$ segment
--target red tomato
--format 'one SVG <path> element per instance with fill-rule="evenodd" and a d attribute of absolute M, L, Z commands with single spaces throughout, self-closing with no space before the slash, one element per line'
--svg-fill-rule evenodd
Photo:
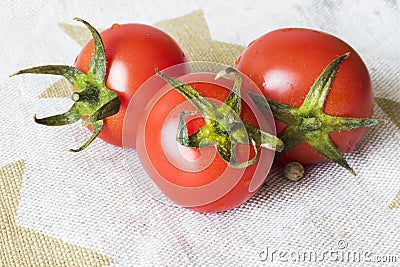
<path fill-rule="evenodd" d="M 126 109 L 130 101 L 142 83 L 155 74 L 155 69 L 163 69 L 173 65 L 186 62 L 185 56 L 183 52 L 176 42 L 166 33 L 152 26 L 140 24 L 114 24 L 111 28 L 107 29 L 100 33 L 102 39 L 105 47 L 107 62 L 106 87 L 118 93 L 121 103 L 119 112 L 113 116 L 107 117 L 104 121 L 104 127 L 98 136 L 108 143 L 118 146 L 122 146 L 122 127 Z M 89 41 L 84 47 L 76 59 L 75 64 L 76 68 L 86 73 L 92 58 L 93 46 L 93 41 Z"/>
<path fill-rule="evenodd" d="M 255 194 L 262 185 L 269 171 L 274 155 L 274 151 L 259 147 L 260 155 L 258 162 L 245 168 L 235 168 L 228 165 L 221 157 L 214 146 L 196 148 L 183 146 L 176 141 L 176 137 L 180 114 L 184 111 L 197 111 L 184 96 L 167 84 L 153 98 L 145 109 L 139 122 L 137 138 L 137 151 L 143 167 L 161 191 L 175 203 L 187 208 L 202 212 L 216 212 L 230 209 L 238 206 Z M 208 73 L 196 73 L 182 76 L 178 79 L 190 85 L 204 96 L 220 104 L 226 99 L 232 87 L 223 85 L 214 81 L 215 75 Z M 265 122 L 261 122 L 257 119 L 263 117 L 261 113 L 257 113 L 257 107 L 251 107 L 242 100 L 243 107 L 240 118 L 256 127 Z M 185 119 L 187 123 L 188 132 L 189 136 L 204 125 L 204 119 L 198 113 L 194 115 L 187 115 Z M 242 145 L 237 147 L 238 160 L 246 161 L 254 157 L 254 151 L 251 145 Z"/>
<path fill-rule="evenodd" d="M 246 74 L 259 86 L 265 97 L 297 108 L 301 106 L 305 97 L 321 72 L 337 57 L 350 51 L 350 56 L 341 64 L 336 76 L 326 98 L 324 109 L 324 113 L 334 116 L 360 118 L 370 118 L 373 110 L 373 93 L 369 73 L 363 61 L 356 51 L 343 41 L 331 35 L 314 30 L 298 28 L 287 28 L 273 31 L 262 36 L 249 44 L 242 56 L 237 59 L 236 66 L 239 70 Z M 328 160 L 306 143 L 304 142 L 279 155 L 278 160 L 284 162 L 297 161 L 303 163 L 316 163 Z M 357 129 L 329 133 L 333 142 L 342 153 L 350 152 L 366 133 L 366 127 Z M 277 132 L 278 136 L 286 129 L 287 125 L 276 120 Z"/>

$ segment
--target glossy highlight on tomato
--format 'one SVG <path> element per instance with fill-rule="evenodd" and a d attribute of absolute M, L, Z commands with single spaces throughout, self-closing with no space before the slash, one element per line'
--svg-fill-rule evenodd
<path fill-rule="evenodd" d="M 371 118 L 373 109 L 373 93 L 370 76 L 366 66 L 357 52 L 349 45 L 337 37 L 318 31 L 300 28 L 286 28 L 270 32 L 251 42 L 241 56 L 237 59 L 236 67 L 251 78 L 258 86 L 266 98 L 294 107 L 299 108 L 302 104 L 314 83 L 325 68 L 333 61 L 341 55 L 349 55 L 341 64 L 326 97 L 323 112 L 332 116 L 352 118 Z M 305 141 L 277 156 L 277 161 L 284 162 L 318 163 L 328 160 Z M 366 133 L 366 126 L 357 129 L 336 131 L 330 132 L 329 135 L 335 146 L 343 153 L 351 152 Z M 277 133 L 280 137 L 289 125 L 276 120 Z"/>

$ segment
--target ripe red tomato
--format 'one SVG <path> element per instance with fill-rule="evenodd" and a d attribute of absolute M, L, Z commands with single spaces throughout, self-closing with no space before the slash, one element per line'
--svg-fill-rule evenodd
<path fill-rule="evenodd" d="M 327 95 L 323 111 L 326 114 L 333 116 L 355 118 L 370 118 L 373 110 L 373 93 L 369 73 L 364 63 L 355 50 L 343 41 L 331 35 L 314 30 L 298 28 L 288 28 L 273 31 L 264 35 L 250 43 L 242 55 L 237 59 L 236 66 L 239 70 L 246 74 L 258 85 L 265 97 L 287 105 L 299 108 L 302 104 L 311 87 L 324 69 L 336 58 L 350 51 L 348 58 L 342 62 L 336 76 Z M 316 163 L 328 160 L 306 142 L 302 142 L 279 156 L 277 161 L 286 162 L 297 161 L 303 163 Z M 366 133 L 366 127 L 350 130 L 329 132 L 329 135 L 334 144 L 343 153 L 350 152 Z M 279 137 L 287 127 L 283 122 L 276 121 L 277 133 Z"/>
<path fill-rule="evenodd" d="M 118 113 L 104 119 L 104 126 L 99 135 L 100 138 L 109 143 L 118 146 L 122 146 L 122 127 L 126 109 L 130 101 L 142 83 L 155 74 L 155 69 L 163 69 L 178 64 L 186 62 L 185 55 L 174 39 L 164 32 L 152 26 L 141 24 L 115 24 L 110 28 L 105 30 L 100 33 L 105 49 L 107 61 L 106 87 L 111 90 L 117 92 L 121 102 L 120 108 Z M 75 64 L 76 68 L 87 74 L 92 57 L 93 49 L 93 39 L 85 45 L 76 59 Z"/>
<path fill-rule="evenodd" d="M 150 101 L 139 121 L 136 143 L 136 148 L 142 165 L 154 182 L 169 199 L 181 206 L 202 212 L 216 212 L 231 209 L 238 206 L 255 194 L 262 185 L 269 171 L 274 155 L 274 151 L 259 147 L 259 159 L 257 163 L 243 168 L 235 168 L 229 165 L 218 153 L 215 146 L 210 146 L 198 148 L 183 146 L 176 141 L 180 115 L 186 111 L 196 112 L 196 110 L 184 96 L 169 85 L 165 85 Z M 214 79 L 215 75 L 208 73 L 193 73 L 177 78 L 191 86 L 205 97 L 220 105 L 229 95 L 232 84 L 226 85 L 220 81 L 216 83 Z M 258 119 L 263 117 L 254 105 L 251 109 L 247 101 L 242 100 L 241 119 L 246 122 L 256 127 L 263 124 L 265 129 L 265 117 L 261 123 Z M 187 115 L 185 119 L 189 135 L 201 128 L 205 122 L 202 116 L 197 113 L 193 115 Z M 251 145 L 239 145 L 237 149 L 238 160 L 243 162 L 253 158 L 255 153 Z M 267 128 L 274 133 L 273 119 L 267 123 Z"/>
<path fill-rule="evenodd" d="M 115 24 L 110 28 L 100 33 L 87 22 L 79 18 L 74 19 L 83 23 L 91 32 L 93 39 L 85 45 L 75 61 L 75 67 L 64 65 L 50 65 L 38 66 L 21 70 L 12 75 L 27 74 L 48 74 L 64 76 L 73 86 L 74 91 L 71 97 L 74 103 L 69 110 L 64 113 L 41 118 L 33 117 L 36 123 L 51 126 L 59 126 L 74 123 L 83 118 L 82 124 L 89 127 L 93 132 L 90 138 L 77 149 L 70 149 L 70 151 L 78 152 L 84 149 L 98 136 L 109 143 L 118 146 L 122 146 L 122 135 L 123 121 L 128 106 L 142 83 L 153 75 L 156 69 L 162 69 L 186 62 L 184 53 L 175 41 L 164 32 L 151 26 L 140 24 Z M 149 94 L 143 94 L 136 98 L 137 111 L 141 111 Z"/>

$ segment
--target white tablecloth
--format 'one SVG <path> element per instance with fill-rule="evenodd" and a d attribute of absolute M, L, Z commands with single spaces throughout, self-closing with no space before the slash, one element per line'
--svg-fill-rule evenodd
<path fill-rule="evenodd" d="M 0 266 L 182 266 L 186 265 L 219 266 L 400 266 L 400 132 L 399 110 L 400 102 L 399 1 L 255 1 L 194 1 L 150 0 L 132 1 L 14 1 L 6 0 L 1 3 L 0 38 L 0 118 Z M 86 151 L 76 154 L 68 152 L 68 148 L 79 146 L 91 133 L 77 124 L 61 127 L 46 127 L 33 123 L 32 114 L 55 114 L 65 111 L 72 103 L 66 96 L 70 86 L 56 77 L 31 75 L 8 78 L 10 74 L 22 68 L 46 64 L 72 64 L 88 34 L 80 24 L 73 21 L 73 17 L 82 17 L 101 30 L 115 23 L 139 22 L 158 26 L 174 36 L 192 60 L 211 60 L 233 65 L 234 59 L 250 41 L 273 29 L 292 26 L 314 28 L 336 35 L 350 44 L 360 53 L 369 68 L 376 96 L 374 117 L 388 119 L 388 125 L 372 128 L 353 152 L 345 157 L 359 174 L 355 177 L 331 162 L 306 168 L 306 177 L 296 183 L 285 180 L 280 168 L 274 168 L 260 192 L 246 204 L 225 213 L 203 214 L 162 204 L 154 200 L 135 183 L 125 163 L 123 150 L 97 139 Z M 224 52 L 222 58 L 211 54 L 210 50 Z M 141 175 L 139 167 L 131 173 Z"/>

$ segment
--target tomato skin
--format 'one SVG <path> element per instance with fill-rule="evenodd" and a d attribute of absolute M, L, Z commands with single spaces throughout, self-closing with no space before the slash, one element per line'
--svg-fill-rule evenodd
<path fill-rule="evenodd" d="M 179 118 L 179 114 L 183 111 L 197 111 L 179 91 L 171 89 L 169 85 L 163 88 L 151 103 L 147 106 L 139 122 L 139 130 L 136 147 L 143 167 L 163 193 L 178 205 L 200 212 L 217 212 L 231 209 L 240 205 L 249 199 L 259 190 L 269 171 L 274 155 L 274 151 L 263 149 L 258 163 L 249 166 L 243 169 L 230 167 L 221 157 L 214 146 L 210 146 L 202 148 L 193 148 L 180 145 L 176 140 L 176 134 Z M 223 86 L 207 83 L 215 78 L 206 74 L 189 74 L 178 79 L 190 85 L 207 98 L 223 103 L 230 91 Z M 204 126 L 204 118 L 194 115 L 186 119 L 189 135 Z M 258 122 L 250 107 L 242 101 L 243 108 L 241 118 L 254 126 L 258 126 Z M 237 150 L 245 152 L 248 158 L 242 158 L 243 162 L 255 156 L 250 145 L 242 145 Z M 250 190 L 251 180 L 259 180 L 257 188 Z"/>
<path fill-rule="evenodd" d="M 350 55 L 341 65 L 326 98 L 324 112 L 329 115 L 342 117 L 371 118 L 373 109 L 373 94 L 371 80 L 366 66 L 356 51 L 343 41 L 334 36 L 318 31 L 300 28 L 288 28 L 273 31 L 264 35 L 250 43 L 236 63 L 236 67 L 256 83 L 266 97 L 282 103 L 296 107 L 300 107 L 309 90 L 326 66 L 339 56 L 350 51 Z M 307 164 L 319 163 L 328 160 L 306 143 L 302 143 L 280 155 L 277 160 L 285 163 L 295 161 Z M 366 127 L 354 130 L 329 133 L 331 139 L 342 153 L 351 152 L 366 133 Z M 286 125 L 276 120 L 277 132 L 278 136 L 284 131 Z"/>
<path fill-rule="evenodd" d="M 123 121 L 128 104 L 142 83 L 155 74 L 155 69 L 163 69 L 178 64 L 186 62 L 186 58 L 183 52 L 174 39 L 164 32 L 152 26 L 141 24 L 114 24 L 111 28 L 107 29 L 100 33 L 102 39 L 105 47 L 107 62 L 106 87 L 118 93 L 121 101 L 120 109 L 118 113 L 105 119 L 104 122 L 104 127 L 99 135 L 101 139 L 116 146 L 122 146 L 122 131 Z M 90 40 L 83 48 L 75 61 L 75 67 L 87 74 L 92 57 L 93 47 L 93 40 Z"/>

